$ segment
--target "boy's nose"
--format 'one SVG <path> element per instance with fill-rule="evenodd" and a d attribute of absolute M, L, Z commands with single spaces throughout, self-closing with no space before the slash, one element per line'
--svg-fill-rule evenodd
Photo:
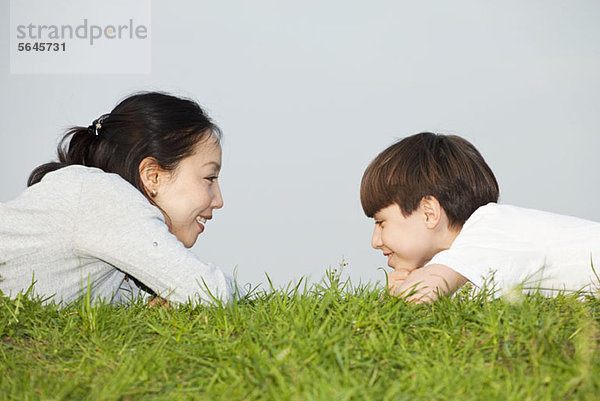
<path fill-rule="evenodd" d="M 378 226 L 375 226 L 372 237 L 372 244 L 371 244 L 374 249 L 378 249 L 382 247 L 383 245 L 382 241 L 381 240 L 381 231 Z"/>

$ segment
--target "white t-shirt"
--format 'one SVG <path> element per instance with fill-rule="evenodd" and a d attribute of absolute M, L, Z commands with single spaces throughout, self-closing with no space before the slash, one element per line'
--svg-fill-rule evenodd
<path fill-rule="evenodd" d="M 524 290 L 539 289 L 547 295 L 555 294 L 557 290 L 595 292 L 600 289 L 598 280 L 592 268 L 592 264 L 600 276 L 600 223 L 536 210 L 491 203 L 477 209 L 466 222 L 461 231 L 449 249 L 439 252 L 427 264 L 441 264 L 451 268 L 462 275 L 475 285 L 481 288 L 492 277 L 498 294 L 522 284 Z"/>
<path fill-rule="evenodd" d="M 122 302 L 138 295 L 139 288 L 134 284 L 139 282 L 156 294 L 176 303 L 201 300 L 210 302 L 213 296 L 227 301 L 234 295 L 234 283 L 231 277 L 212 264 L 203 262 L 168 230 L 163 214 L 154 206 L 133 186 L 118 175 L 106 173 L 99 169 L 73 165 L 49 173 L 38 183 L 28 188 L 15 200 L 0 204 L 0 289 L 6 296 L 13 296 L 28 289 L 35 279 L 34 293 L 44 297 L 53 296 L 52 301 L 68 303 L 78 298 L 89 286 L 92 298 L 103 298 L 113 302 Z"/>

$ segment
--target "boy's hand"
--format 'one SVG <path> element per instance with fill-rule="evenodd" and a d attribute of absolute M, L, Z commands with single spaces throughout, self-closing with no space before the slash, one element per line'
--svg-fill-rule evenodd
<path fill-rule="evenodd" d="M 435 301 L 441 295 L 451 295 L 468 281 L 466 278 L 447 266 L 441 265 L 428 265 L 428 266 L 410 271 L 408 270 L 398 273 L 396 271 L 388 273 L 388 292 L 392 295 L 404 297 L 410 302 L 417 303 Z M 390 280 L 391 275 L 394 281 Z M 402 279 L 398 278 L 405 277 Z"/>
<path fill-rule="evenodd" d="M 393 270 L 388 273 L 388 280 L 387 284 L 388 288 L 388 293 L 391 295 L 398 295 L 398 289 L 404 282 L 412 270 L 404 269 L 399 269 L 397 270 Z"/>
<path fill-rule="evenodd" d="M 394 296 L 399 295 L 399 291 L 401 286 L 411 273 L 415 269 L 398 269 L 392 271 L 388 273 L 387 287 L 389 294 Z"/>

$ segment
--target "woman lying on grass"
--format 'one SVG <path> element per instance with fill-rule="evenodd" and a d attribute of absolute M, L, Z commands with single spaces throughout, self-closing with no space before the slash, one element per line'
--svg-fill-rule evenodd
<path fill-rule="evenodd" d="M 589 292 L 598 291 L 598 281 L 593 266 L 600 267 L 600 223 L 540 211 L 497 204 L 499 191 L 495 176 L 480 154 L 472 144 L 460 137 L 422 133 L 404 139 L 392 145 L 377 156 L 365 171 L 361 185 L 361 200 L 365 214 L 376 221 L 371 246 L 382 251 L 393 271 L 388 274 L 388 292 L 419 302 L 435 300 L 441 294 L 450 295 L 468 281 L 480 288 L 491 274 L 498 294 L 518 286 L 526 290 L 538 290 L 550 296 L 558 291 Z"/>
<path fill-rule="evenodd" d="M 0 205 L 0 289 L 5 295 L 14 296 L 30 287 L 35 280 L 33 292 L 57 302 L 70 303 L 89 289 L 92 297 L 123 302 L 147 293 L 170 302 L 210 301 L 215 297 L 226 301 L 233 296 L 234 281 L 213 265 L 201 262 L 189 249 L 213 216 L 213 211 L 224 206 L 217 178 L 221 167 L 220 130 L 195 102 L 161 93 L 150 92 L 130 96 L 117 105 L 112 112 L 101 116 L 88 127 L 74 127 L 67 131 L 58 147 L 58 161 L 39 166 L 30 174 L 27 190 L 15 200 Z"/>

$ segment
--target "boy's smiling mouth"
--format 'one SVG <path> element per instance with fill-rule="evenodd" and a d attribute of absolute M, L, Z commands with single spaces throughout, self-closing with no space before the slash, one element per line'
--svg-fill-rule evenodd
<path fill-rule="evenodd" d="M 392 252 L 388 253 L 384 253 L 384 256 L 388 258 L 388 262 L 387 263 L 389 267 L 394 267 L 391 264 L 391 258 L 393 254 Z"/>

